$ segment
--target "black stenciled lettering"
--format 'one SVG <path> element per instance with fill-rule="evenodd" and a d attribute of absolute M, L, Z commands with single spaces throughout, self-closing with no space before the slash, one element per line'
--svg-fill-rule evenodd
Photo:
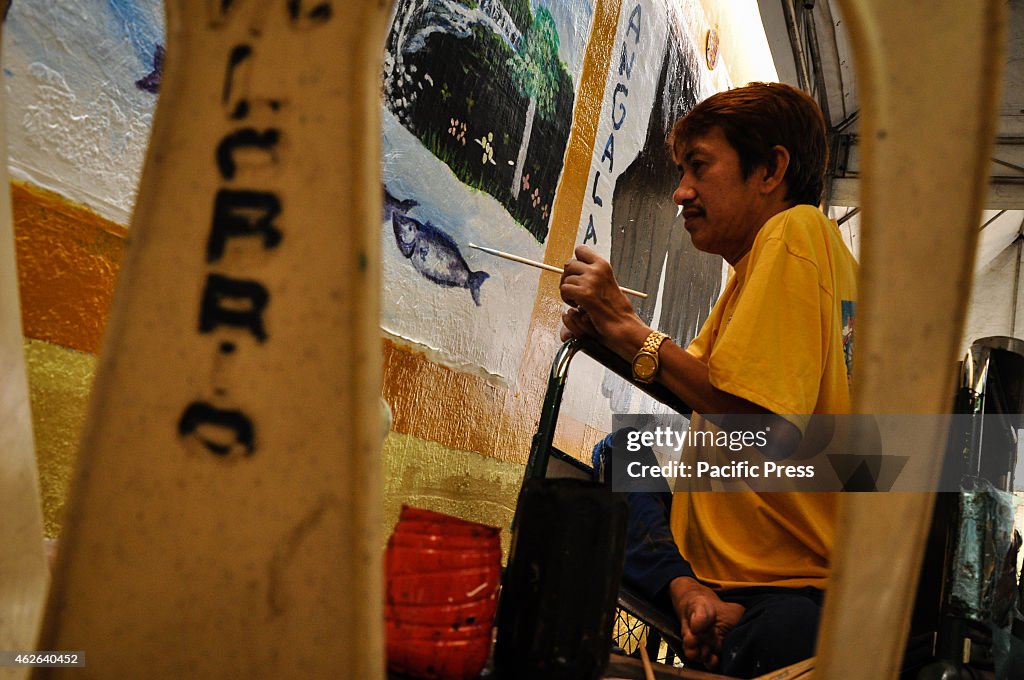
<path fill-rule="evenodd" d="M 252 128 L 244 128 L 233 133 L 222 139 L 217 148 L 216 155 L 217 165 L 223 178 L 230 180 L 234 178 L 237 167 L 234 158 L 235 150 L 241 148 L 253 148 L 269 152 L 272 164 L 277 162 L 277 157 L 274 149 L 280 140 L 280 130 L 272 128 L 260 132 Z"/>
<path fill-rule="evenodd" d="M 261 344 L 267 337 L 263 322 L 263 312 L 269 300 L 269 293 L 263 285 L 256 281 L 237 279 L 209 273 L 203 293 L 200 312 L 199 329 L 200 333 L 208 333 L 221 326 L 226 326 L 248 330 Z"/>
<path fill-rule="evenodd" d="M 639 3 L 634 6 L 634 7 L 630 15 L 626 34 L 627 38 L 631 33 L 635 33 L 635 44 L 639 43 L 641 32 L 640 22 L 642 17 L 641 7 Z"/>
<path fill-rule="evenodd" d="M 276 113 L 282 108 L 283 104 L 281 100 L 266 98 L 260 98 L 258 99 L 242 99 L 238 101 L 233 111 L 231 112 L 230 117 L 235 120 L 239 120 L 247 117 L 252 109 L 251 102 L 262 105 Z"/>
<path fill-rule="evenodd" d="M 600 171 L 595 171 L 592 187 L 592 195 L 591 197 L 595 205 L 599 206 L 603 206 L 603 200 L 597 193 L 598 181 L 601 175 Z"/>
<path fill-rule="evenodd" d="M 330 2 L 323 2 L 315 3 L 308 10 L 304 8 L 305 3 L 301 0 L 287 0 L 287 9 L 290 20 L 293 25 L 312 24 L 318 24 L 323 23 L 329 20 L 334 12 Z"/>
<path fill-rule="evenodd" d="M 193 436 L 209 451 L 219 456 L 226 456 L 241 447 L 242 453 L 247 456 L 251 456 L 255 448 L 255 436 L 252 420 L 239 410 L 220 409 L 208 403 L 197 401 L 188 405 L 180 417 L 178 424 L 178 434 L 183 437 Z"/>
<path fill-rule="evenodd" d="M 236 71 L 240 65 L 252 56 L 252 45 L 244 44 L 234 46 L 229 55 L 227 70 L 222 91 L 222 104 L 229 106 L 231 101 L 233 89 L 240 78 L 236 76 Z"/>
<path fill-rule="evenodd" d="M 236 4 L 235 0 L 207 0 L 206 5 L 206 10 L 209 24 L 214 27 L 219 27 L 226 23 L 228 16 L 234 8 Z"/>
<path fill-rule="evenodd" d="M 624 97 L 628 97 L 629 92 L 627 87 L 622 83 L 617 83 L 613 93 L 612 108 L 612 120 L 614 129 L 619 130 L 623 124 L 626 117 L 626 108 L 624 102 L 618 101 L 620 91 Z M 622 115 L 616 120 L 616 107 L 618 107 L 618 113 Z"/>
<path fill-rule="evenodd" d="M 281 109 L 283 102 L 277 99 L 269 98 L 254 98 L 249 95 L 249 81 L 253 67 L 252 58 L 254 53 L 251 44 L 240 44 L 233 47 L 229 53 L 227 69 L 222 90 L 222 104 L 229 113 L 230 118 L 237 120 L 245 118 L 250 114 L 254 105 L 265 106 L 275 113 Z"/>
<path fill-rule="evenodd" d="M 272 222 L 281 213 L 281 203 L 276 194 L 269 192 L 221 189 L 216 196 L 211 229 L 207 244 L 206 258 L 208 262 L 216 261 L 223 256 L 227 239 L 237 237 L 262 237 L 264 249 L 274 249 L 280 242 L 282 237 L 281 232 Z"/>

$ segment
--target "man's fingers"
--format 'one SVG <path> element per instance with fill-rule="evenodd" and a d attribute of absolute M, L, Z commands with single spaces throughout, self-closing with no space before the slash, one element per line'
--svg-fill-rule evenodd
<path fill-rule="evenodd" d="M 683 653 L 687 660 L 694 662 L 700 662 L 710 669 L 713 665 L 717 665 L 718 657 L 712 648 L 700 641 L 701 640 L 691 633 L 683 635 Z"/>
<path fill-rule="evenodd" d="M 563 280 L 559 288 L 559 292 L 562 299 L 565 303 L 574 308 L 578 307 L 577 300 L 585 299 L 585 292 L 578 284 L 578 278 L 571 281 Z"/>
<path fill-rule="evenodd" d="M 704 601 L 698 601 L 693 605 L 688 618 L 688 624 L 693 633 L 704 638 L 709 633 L 713 634 L 716 619 L 714 610 Z"/>
<path fill-rule="evenodd" d="M 574 253 L 576 259 L 584 263 L 590 264 L 600 259 L 601 259 L 597 252 L 591 248 L 585 245 L 580 245 L 575 248 Z"/>
<path fill-rule="evenodd" d="M 578 275 L 584 273 L 587 269 L 588 265 L 580 260 L 578 259 L 571 259 L 564 264 L 562 278 L 573 275 Z"/>
<path fill-rule="evenodd" d="M 704 651 L 697 637 L 691 633 L 684 631 L 682 638 L 683 642 L 683 648 L 684 654 L 689 661 L 698 661 L 702 659 Z"/>
<path fill-rule="evenodd" d="M 594 334 L 593 326 L 586 314 L 578 309 L 570 307 L 562 313 L 563 331 L 559 334 L 563 342 L 572 337 L 582 337 Z"/>
<path fill-rule="evenodd" d="M 682 625 L 684 655 L 691 661 L 699 661 L 709 669 L 715 668 L 718 662 L 717 651 L 719 642 L 715 628 L 716 617 L 714 609 L 706 602 L 698 600 L 693 603 Z"/>

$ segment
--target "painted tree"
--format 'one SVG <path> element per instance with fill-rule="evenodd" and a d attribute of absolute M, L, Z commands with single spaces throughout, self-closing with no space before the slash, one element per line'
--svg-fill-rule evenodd
<path fill-rule="evenodd" d="M 417 97 L 417 90 L 413 87 L 414 77 L 407 71 L 406 57 L 425 49 L 430 36 L 441 33 L 451 35 L 461 39 L 470 38 L 475 27 L 482 26 L 499 35 L 503 35 L 502 28 L 489 13 L 477 6 L 470 7 L 460 0 L 399 0 L 396 6 L 383 59 L 383 89 L 386 103 L 392 111 L 406 122 L 404 118 L 406 108 Z"/>
<path fill-rule="evenodd" d="M 524 36 L 519 51 L 507 61 L 513 81 L 520 95 L 529 98 L 524 130 L 513 177 L 511 191 L 513 197 L 519 197 L 524 167 L 535 117 L 539 115 L 543 120 L 549 120 L 555 109 L 555 101 L 561 65 L 558 53 L 559 38 L 554 19 L 546 8 L 538 7 L 529 28 Z"/>

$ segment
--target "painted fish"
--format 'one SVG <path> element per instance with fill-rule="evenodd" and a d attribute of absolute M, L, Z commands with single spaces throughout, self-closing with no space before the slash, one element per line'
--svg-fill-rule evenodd
<path fill-rule="evenodd" d="M 412 199 L 399 200 L 388 191 L 387 187 L 382 185 L 383 193 L 383 222 L 389 222 L 395 214 L 405 214 L 414 207 L 418 205 L 418 202 Z M 403 250 L 403 254 L 408 257 L 410 253 Z"/>
<path fill-rule="evenodd" d="M 422 223 L 406 215 L 395 212 L 391 218 L 397 244 L 403 255 L 410 259 L 412 266 L 427 279 L 441 286 L 467 288 L 477 306 L 481 306 L 480 297 L 480 288 L 484 281 L 489 278 L 489 274 L 483 271 L 471 271 L 454 240 L 445 232 L 429 223 Z"/>

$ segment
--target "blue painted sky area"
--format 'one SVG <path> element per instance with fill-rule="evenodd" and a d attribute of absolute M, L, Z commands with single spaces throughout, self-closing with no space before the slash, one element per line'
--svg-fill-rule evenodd
<path fill-rule="evenodd" d="M 152 71 L 156 46 L 165 44 L 163 3 L 158 0 L 80 0 L 74 3 L 13 3 L 5 28 L 5 42 L 22 54 L 27 62 L 39 64 L 64 77 L 73 89 L 80 83 L 94 92 L 97 83 L 109 82 L 116 89 L 129 86 Z"/>
<path fill-rule="evenodd" d="M 593 13 L 593 0 L 531 0 L 531 5 L 534 11 L 539 7 L 545 7 L 551 14 L 555 21 L 559 36 L 559 55 L 573 78 L 574 82 L 578 83 L 584 55 L 591 28 Z"/>
<path fill-rule="evenodd" d="M 152 60 L 156 45 L 165 45 L 163 3 L 152 0 L 108 0 L 108 5 L 113 21 L 112 30 L 126 36 L 142 65 L 148 67 L 152 65 Z"/>

